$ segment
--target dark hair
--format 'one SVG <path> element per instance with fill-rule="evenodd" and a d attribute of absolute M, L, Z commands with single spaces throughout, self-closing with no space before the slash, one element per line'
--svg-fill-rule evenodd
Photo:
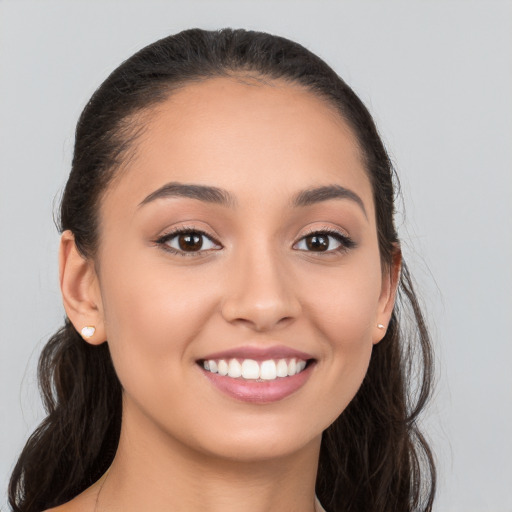
<path fill-rule="evenodd" d="M 143 125 L 143 113 L 149 108 L 165 100 L 173 91 L 190 83 L 215 77 L 251 75 L 255 77 L 283 80 L 305 88 L 325 100 L 337 110 L 356 136 L 373 189 L 380 253 L 384 268 L 389 268 L 399 243 L 394 223 L 394 170 L 370 114 L 357 96 L 326 63 L 297 43 L 264 33 L 229 29 L 214 31 L 192 29 L 160 40 L 142 49 L 117 68 L 96 91 L 81 114 L 77 127 L 73 163 L 61 204 L 60 229 L 73 231 L 78 249 L 84 257 L 94 258 L 98 240 L 98 206 L 104 192 L 131 151 Z M 316 488 L 318 498 L 329 512 L 431 511 L 435 488 L 435 470 L 432 453 L 418 426 L 418 415 L 428 400 L 431 388 L 433 359 L 430 340 L 407 267 L 403 262 L 396 305 L 384 339 L 374 347 L 367 374 L 356 396 L 341 415 L 323 434 Z M 107 342 L 97 347 L 85 343 L 67 318 L 65 324 L 47 343 L 39 361 L 38 375 L 43 399 L 48 415 L 29 439 L 14 469 L 9 485 L 9 501 L 15 512 L 36 512 L 68 501 L 87 488 L 103 474 L 113 460 L 120 434 L 122 389 L 113 367 Z"/>

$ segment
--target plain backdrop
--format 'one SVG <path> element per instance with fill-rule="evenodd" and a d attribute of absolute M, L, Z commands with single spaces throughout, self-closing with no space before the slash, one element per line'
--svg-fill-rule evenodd
<path fill-rule="evenodd" d="M 508 1 L 339 0 L 335 1 L 250 0 L 126 1 L 0 1 L 0 500 L 0 507 L 7 510 L 5 490 L 9 474 L 25 440 L 42 417 L 35 377 L 36 360 L 45 341 L 62 324 L 63 314 L 57 280 L 58 236 L 51 215 L 69 170 L 75 121 L 88 98 L 110 71 L 139 48 L 163 36 L 191 27 L 218 28 L 229 26 L 264 30 L 295 39 L 324 58 L 359 94 L 374 116 L 401 178 L 405 205 L 398 217 L 406 257 L 417 280 L 435 340 L 438 381 L 435 397 L 423 420 L 437 455 L 439 471 L 439 494 L 435 511 L 486 512 L 512 512 L 512 340 L 510 324 L 512 315 L 512 3 Z"/>

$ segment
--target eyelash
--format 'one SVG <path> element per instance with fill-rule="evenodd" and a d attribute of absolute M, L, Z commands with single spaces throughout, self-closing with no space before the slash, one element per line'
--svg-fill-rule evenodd
<path fill-rule="evenodd" d="M 216 239 L 207 233 L 196 228 L 184 226 L 173 230 L 163 235 L 153 242 L 164 250 L 173 254 L 184 257 L 196 257 L 203 254 L 205 250 L 193 251 L 183 251 L 177 250 L 169 246 L 168 242 L 180 234 L 193 234 L 206 237 L 217 245 L 221 245 Z M 326 251 L 302 251 L 305 252 L 317 252 L 331 255 L 346 252 L 352 248 L 356 247 L 356 243 L 349 237 L 329 227 L 318 229 L 314 229 L 302 236 L 296 244 L 305 239 L 314 235 L 326 235 L 332 237 L 341 244 L 338 248 Z"/>

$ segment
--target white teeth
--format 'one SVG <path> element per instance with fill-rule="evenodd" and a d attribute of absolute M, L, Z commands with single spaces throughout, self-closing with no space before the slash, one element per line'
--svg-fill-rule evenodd
<path fill-rule="evenodd" d="M 277 364 L 276 367 L 276 371 L 277 377 L 287 377 L 288 375 L 288 366 L 285 360 L 284 359 L 280 359 Z"/>
<path fill-rule="evenodd" d="M 228 365 L 225 360 L 219 360 L 218 365 L 218 371 L 219 375 L 224 376 L 226 376 L 228 373 Z"/>
<path fill-rule="evenodd" d="M 242 374 L 242 368 L 240 363 L 235 359 L 231 359 L 229 363 L 228 370 L 228 376 L 233 378 L 237 378 L 241 376 Z"/>
<path fill-rule="evenodd" d="M 215 360 L 207 360 L 203 361 L 203 366 L 205 370 L 213 373 L 217 373 L 222 376 L 228 376 L 232 378 L 237 378 L 241 377 L 247 380 L 261 380 L 268 381 L 295 375 L 301 372 L 305 369 L 307 363 L 303 360 L 293 358 L 288 360 L 284 359 L 275 360 L 271 359 L 261 362 L 251 359 L 238 360 L 233 358 L 228 363 L 225 359 Z"/>
<path fill-rule="evenodd" d="M 266 360 L 261 364 L 260 373 L 260 378 L 264 380 L 272 380 L 276 379 L 277 374 L 276 373 L 276 366 L 275 361 L 271 360 Z"/>
<path fill-rule="evenodd" d="M 260 375 L 260 370 L 259 365 L 256 360 L 247 359 L 243 361 L 241 366 L 242 376 L 245 379 L 258 379 Z"/>

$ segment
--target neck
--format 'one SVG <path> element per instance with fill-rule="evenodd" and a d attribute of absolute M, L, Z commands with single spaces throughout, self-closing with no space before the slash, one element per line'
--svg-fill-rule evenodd
<path fill-rule="evenodd" d="M 146 425 L 135 426 L 129 421 L 124 421 L 117 453 L 109 472 L 98 487 L 96 512 L 104 510 L 127 512 L 145 510 L 160 511 L 221 512 L 266 512 L 270 510 L 292 510 L 296 512 L 314 512 L 315 483 L 320 445 L 320 439 L 316 439 L 296 452 L 273 458 L 251 460 L 224 458 L 199 451 L 186 446 L 164 433 Z M 143 427 L 144 436 L 140 436 L 138 427 Z"/>

